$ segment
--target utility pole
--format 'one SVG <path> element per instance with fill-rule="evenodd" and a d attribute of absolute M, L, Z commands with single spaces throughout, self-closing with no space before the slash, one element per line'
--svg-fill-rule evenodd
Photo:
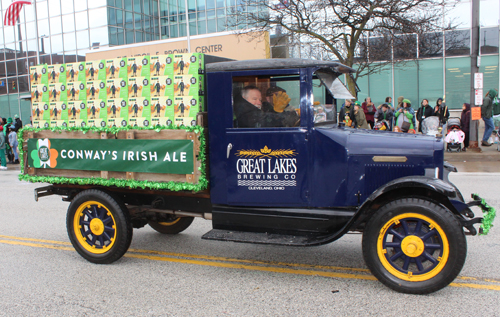
<path fill-rule="evenodd" d="M 480 44 L 479 46 L 480 36 L 479 18 L 480 6 L 480 0 L 472 0 L 472 20 L 471 59 L 471 69 L 470 76 L 471 80 L 470 89 L 470 101 L 471 109 L 475 106 L 475 86 L 474 88 L 475 75 L 479 70 L 480 56 L 479 52 Z M 481 151 L 478 145 L 478 132 L 479 120 L 472 120 L 472 112 L 471 110 L 470 132 L 469 148 L 474 149 Z"/>

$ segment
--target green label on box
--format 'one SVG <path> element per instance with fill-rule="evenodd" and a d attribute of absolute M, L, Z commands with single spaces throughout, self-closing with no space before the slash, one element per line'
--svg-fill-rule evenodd
<path fill-rule="evenodd" d="M 28 166 L 36 168 L 63 169 L 101 171 L 132 172 L 186 174 L 194 173 L 193 150 L 193 140 L 158 140 L 86 139 L 28 139 Z"/>

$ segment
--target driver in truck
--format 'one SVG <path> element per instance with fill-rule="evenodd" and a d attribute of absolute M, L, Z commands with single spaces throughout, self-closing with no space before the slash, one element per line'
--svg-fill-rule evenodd
<path fill-rule="evenodd" d="M 287 94 L 281 91 L 273 96 L 273 112 L 264 112 L 263 110 L 262 95 L 258 87 L 250 85 L 241 89 L 241 94 L 235 96 L 234 105 L 234 112 L 236 119 L 237 127 L 242 128 L 275 127 L 292 127 L 297 125 L 300 119 L 298 115 L 295 111 L 284 111 L 290 101 L 290 99 Z"/>

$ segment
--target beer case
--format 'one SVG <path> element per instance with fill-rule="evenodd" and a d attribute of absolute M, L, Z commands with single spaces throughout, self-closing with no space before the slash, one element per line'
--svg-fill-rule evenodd
<path fill-rule="evenodd" d="M 148 77 L 131 77 L 133 78 L 128 78 L 128 98 L 132 98 L 145 97 L 149 98 L 151 94 L 150 87 L 150 78 Z"/>
<path fill-rule="evenodd" d="M 125 120 L 125 122 L 128 118 L 128 108 L 127 104 L 128 100 L 125 98 L 116 98 L 114 99 L 107 99 L 106 103 L 108 123 L 110 122 L 110 119 L 118 119 L 118 123 L 119 122 L 123 121 L 121 119 Z"/>
<path fill-rule="evenodd" d="M 127 62 L 128 78 L 135 77 L 149 77 L 150 75 L 150 56 L 138 56 L 136 57 L 131 57 L 127 58 Z"/>
<path fill-rule="evenodd" d="M 31 66 L 29 67 L 30 77 L 30 81 L 31 85 L 39 85 L 43 84 L 47 85 L 48 83 L 48 77 L 47 64 L 39 64 L 41 65 Z"/>
<path fill-rule="evenodd" d="M 66 85 L 67 100 L 70 101 L 80 101 L 78 100 L 84 101 L 87 99 L 87 95 L 85 82 L 76 81 L 74 82 L 67 82 Z"/>
<path fill-rule="evenodd" d="M 59 64 L 55 65 L 47 65 L 48 83 L 66 83 L 66 65 L 64 64 Z"/>
<path fill-rule="evenodd" d="M 193 75 L 204 74 L 205 71 L 204 56 L 202 53 L 186 53 L 182 54 L 174 54 L 174 75 Z"/>
<path fill-rule="evenodd" d="M 76 62 L 74 63 L 69 63 L 65 64 L 66 66 L 66 82 L 85 82 L 87 81 L 85 69 L 85 62 Z"/>
<path fill-rule="evenodd" d="M 32 102 L 49 102 L 49 93 L 48 88 L 49 88 L 47 84 L 31 84 L 30 90 L 31 92 Z"/>
<path fill-rule="evenodd" d="M 127 59 L 125 58 L 117 58 L 113 59 L 107 59 L 106 62 L 106 79 L 121 79 L 125 80 L 128 78 L 127 67 Z"/>
<path fill-rule="evenodd" d="M 174 91 L 173 76 L 152 76 L 150 82 L 151 97 L 169 96 L 173 96 L 174 95 Z"/>
<path fill-rule="evenodd" d="M 154 55 L 150 57 L 150 76 L 172 76 L 174 72 L 173 54 L 167 54 L 165 55 Z"/>
<path fill-rule="evenodd" d="M 99 80 L 95 80 L 97 81 L 87 81 L 86 84 L 86 94 L 87 100 L 96 100 L 101 99 L 106 100 L 107 98 L 107 91 L 105 81 Z"/>
<path fill-rule="evenodd" d="M 106 80 L 106 73 L 105 60 L 94 60 L 92 61 L 86 61 L 85 63 L 85 67 L 86 81 L 95 81 L 99 80 L 104 81 Z"/>
<path fill-rule="evenodd" d="M 204 75 L 174 75 L 174 96 L 200 96 L 204 95 Z"/>
<path fill-rule="evenodd" d="M 59 83 L 49 83 L 48 87 L 49 99 L 50 102 L 65 101 L 67 101 L 66 83 L 61 83 L 57 82 Z"/>
<path fill-rule="evenodd" d="M 67 102 L 68 116 L 68 120 L 82 120 L 86 121 L 88 116 L 87 113 L 86 101 L 69 101 Z"/>
<path fill-rule="evenodd" d="M 118 78 L 114 79 L 107 79 L 106 82 L 106 95 L 107 99 L 113 99 L 120 98 L 127 99 L 128 97 L 128 87 L 127 80 L 125 79 Z"/>
<path fill-rule="evenodd" d="M 107 122 L 107 114 L 106 101 L 103 99 L 98 99 L 96 100 L 87 100 L 87 121 L 89 126 L 95 126 L 100 127 L 98 126 L 104 127 L 99 123 L 103 120 L 105 121 L 104 126 L 106 126 Z"/>
<path fill-rule="evenodd" d="M 49 104 L 45 102 L 33 102 L 32 105 L 32 115 L 33 121 L 38 121 L 42 120 L 46 121 L 50 120 L 50 117 Z"/>

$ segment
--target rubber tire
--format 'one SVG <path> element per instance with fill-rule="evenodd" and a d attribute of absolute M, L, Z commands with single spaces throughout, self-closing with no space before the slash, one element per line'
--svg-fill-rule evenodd
<path fill-rule="evenodd" d="M 75 196 L 68 209 L 66 223 L 69 238 L 76 251 L 84 258 L 92 263 L 101 264 L 109 264 L 114 262 L 121 258 L 127 251 L 131 243 L 133 234 L 133 229 L 128 212 L 125 206 L 122 202 L 103 191 L 94 189 L 90 189 L 81 192 Z M 110 211 L 114 219 L 115 223 L 116 237 L 113 246 L 106 252 L 102 254 L 98 254 L 90 252 L 81 245 L 76 236 L 74 229 L 74 220 L 75 214 L 79 207 L 87 201 L 95 201 L 100 203 Z"/>
<path fill-rule="evenodd" d="M 177 217 L 173 216 L 176 218 L 172 221 L 172 224 L 165 225 L 162 223 L 169 223 L 167 222 L 163 222 L 149 221 L 148 224 L 156 231 L 162 234 L 177 234 L 183 231 L 189 227 L 192 223 L 194 219 L 194 217 Z"/>
<path fill-rule="evenodd" d="M 465 262 L 467 249 L 466 239 L 462 227 L 456 217 L 452 212 L 431 201 L 418 198 L 404 198 L 390 202 L 379 209 L 371 218 L 367 224 L 363 235 L 362 246 L 364 259 L 366 264 L 374 276 L 381 282 L 390 288 L 398 292 L 410 294 L 428 294 L 439 290 L 450 284 L 459 274 Z M 405 213 L 415 213 L 423 215 L 430 218 L 434 221 L 443 229 L 449 244 L 449 257 L 446 264 L 437 275 L 427 280 L 418 282 L 406 281 L 399 278 L 390 273 L 381 263 L 377 253 L 377 242 L 380 232 L 386 223 L 396 216 Z"/>

